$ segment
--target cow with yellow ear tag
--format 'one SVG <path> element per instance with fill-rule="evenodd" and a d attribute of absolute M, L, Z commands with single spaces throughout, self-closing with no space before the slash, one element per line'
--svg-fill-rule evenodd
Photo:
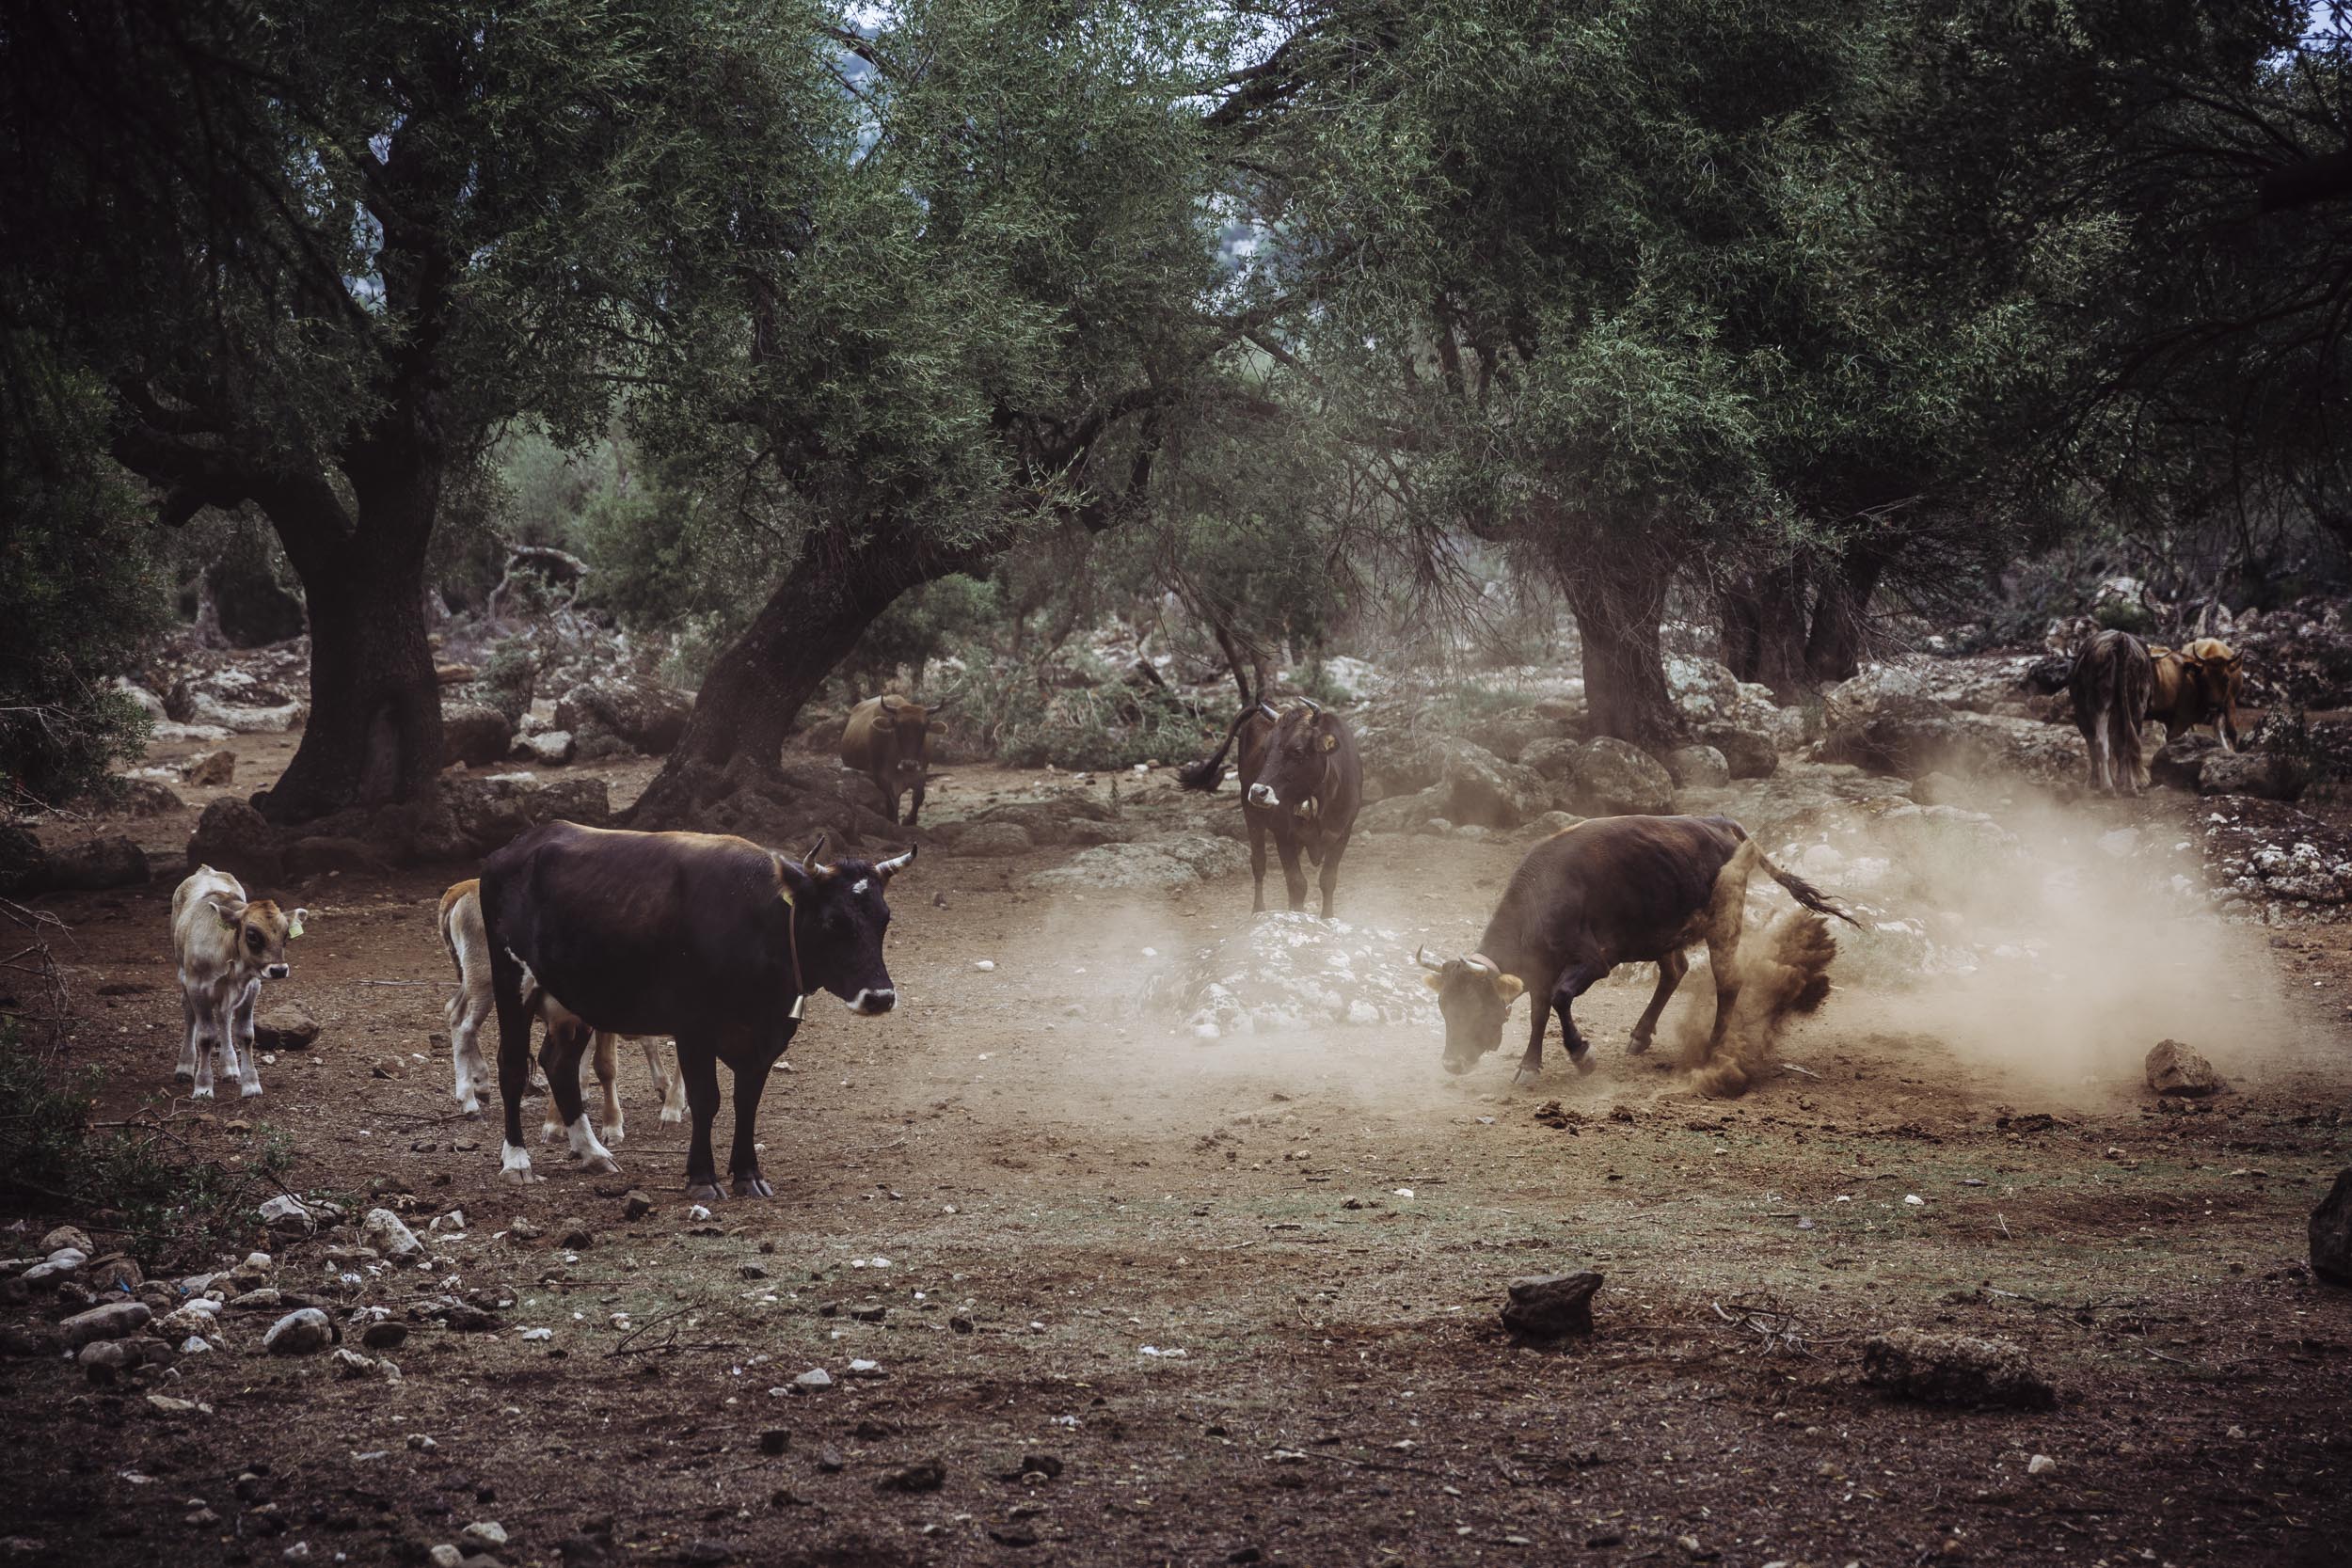
<path fill-rule="evenodd" d="M 216 1060 L 223 1075 L 238 1078 L 245 1099 L 261 1096 L 258 1053 L 253 1047 L 254 1011 L 262 980 L 288 977 L 287 941 L 301 936 L 306 910 L 282 911 L 274 900 L 248 900 L 237 879 L 205 864 L 190 875 L 175 891 L 172 909 L 174 948 L 183 1003 L 184 1043 L 174 1079 L 191 1085 L 192 1099 L 213 1099 Z"/>

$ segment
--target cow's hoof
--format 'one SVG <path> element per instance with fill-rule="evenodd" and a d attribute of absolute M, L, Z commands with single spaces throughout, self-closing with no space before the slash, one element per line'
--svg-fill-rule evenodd
<path fill-rule="evenodd" d="M 460 1114 L 468 1118 L 478 1119 L 483 1116 L 483 1108 L 478 1099 L 460 1103 Z"/>
<path fill-rule="evenodd" d="M 1540 1081 L 1540 1075 L 1536 1070 L 1522 1067 L 1514 1076 L 1514 1088 L 1528 1088 L 1535 1086 Z"/>
<path fill-rule="evenodd" d="M 1636 1034 L 1629 1037 L 1627 1049 L 1629 1054 L 1638 1055 L 1646 1053 L 1651 1048 L 1654 1037 L 1645 1034 Z"/>
<path fill-rule="evenodd" d="M 257 1082 L 244 1084 L 241 1087 L 241 1098 L 246 1099 L 260 1098 L 263 1093 L 262 1085 Z"/>
<path fill-rule="evenodd" d="M 690 1198 L 704 1202 L 717 1202 L 722 1200 L 725 1196 L 714 1182 L 690 1182 L 686 1191 Z"/>
<path fill-rule="evenodd" d="M 194 1074 L 192 1070 L 184 1068 L 175 1069 L 173 1080 L 176 1085 L 192 1085 L 194 1081 Z"/>
<path fill-rule="evenodd" d="M 732 1185 L 733 1195 L 739 1197 L 770 1198 L 773 1196 L 772 1187 L 758 1174 L 735 1176 Z"/>
<path fill-rule="evenodd" d="M 600 1140 L 608 1146 L 618 1146 L 625 1141 L 625 1125 L 616 1122 L 606 1128 L 600 1130 Z"/>
<path fill-rule="evenodd" d="M 190 1099 L 195 1100 L 209 1101 L 215 1099 L 215 1092 L 213 1086 L 208 1085 L 198 1085 L 191 1090 Z"/>
<path fill-rule="evenodd" d="M 620 1168 L 615 1161 L 607 1155 L 586 1157 L 580 1161 L 580 1167 L 583 1173 L 591 1175 L 611 1175 L 619 1174 Z"/>
<path fill-rule="evenodd" d="M 1573 1058 L 1575 1068 L 1581 1075 L 1588 1075 L 1596 1070 L 1597 1063 L 1589 1052 L 1582 1055 Z"/>
<path fill-rule="evenodd" d="M 541 1140 L 543 1144 L 553 1145 L 566 1142 L 566 1132 L 561 1124 L 551 1121 L 543 1124 L 541 1132 Z"/>
<path fill-rule="evenodd" d="M 684 1121 L 684 1116 L 681 1110 L 665 1108 L 660 1111 L 659 1117 L 660 1121 L 666 1124 L 676 1124 Z"/>

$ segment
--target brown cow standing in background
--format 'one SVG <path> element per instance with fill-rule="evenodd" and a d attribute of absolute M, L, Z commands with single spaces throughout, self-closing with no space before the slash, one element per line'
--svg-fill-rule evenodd
<path fill-rule="evenodd" d="M 2244 690 L 2240 657 L 2224 641 L 2208 637 L 2195 640 L 2181 649 L 2153 648 L 2153 687 L 2145 717 L 2163 723 L 2170 738 L 2203 723 L 2212 723 L 2223 752 L 2234 752 L 2241 734 L 2237 706 Z"/>
<path fill-rule="evenodd" d="M 914 826 L 925 797 L 929 767 L 928 726 L 947 705 L 946 701 L 927 706 L 892 693 L 863 701 L 850 710 L 839 754 L 844 765 L 870 777 L 883 795 L 893 823 L 899 823 L 898 808 L 902 793 L 911 789 L 913 800 L 902 825 Z"/>
<path fill-rule="evenodd" d="M 2153 665 L 2147 647 L 2129 633 L 2111 629 L 2093 634 L 2076 658 L 2069 682 L 2076 725 L 2090 747 L 2090 784 L 2093 790 L 2137 796 L 2150 777 L 2141 758 L 2140 726 L 2148 713 L 2153 680 Z"/>
<path fill-rule="evenodd" d="M 1299 863 L 1301 852 L 1320 867 L 1321 916 L 1329 920 L 1338 874 L 1361 802 L 1361 765 L 1352 736 L 1338 715 L 1303 697 L 1295 705 L 1279 713 L 1263 700 L 1244 707 L 1215 754 L 1178 769 L 1182 786 L 1213 793 L 1222 781 L 1224 758 L 1238 737 L 1241 745 L 1238 774 L 1244 793 L 1245 822 L 1250 837 L 1255 892 L 1253 913 L 1264 911 L 1265 840 L 1271 832 L 1280 860 L 1291 911 L 1304 910 L 1308 884 Z"/>

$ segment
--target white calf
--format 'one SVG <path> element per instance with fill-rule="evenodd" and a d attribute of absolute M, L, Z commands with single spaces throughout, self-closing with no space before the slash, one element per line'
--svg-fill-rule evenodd
<path fill-rule="evenodd" d="M 446 1005 L 454 1069 L 454 1097 L 468 1116 L 481 1110 L 477 1085 L 488 1083 L 489 1072 L 478 1044 L 479 1032 L 495 1011 L 485 928 L 480 908 L 478 879 L 467 879 L 446 889 L 440 902 L 437 928 L 456 966 L 459 984 Z M 617 1037 L 589 1030 L 593 1039 L 582 1064 L 592 1064 L 601 1092 L 603 1138 L 609 1145 L 624 1142 L 624 1114 L 617 1093 Z M 660 1120 L 672 1123 L 683 1120 L 684 1094 L 675 1061 L 664 1070 L 658 1038 L 645 1036 L 640 1039 L 654 1089 L 661 1101 Z M 537 985 L 525 970 L 526 1005 L 547 1024 L 550 1038 L 588 1030 L 587 1024 Z M 549 1094 L 542 1132 L 545 1142 L 560 1142 L 567 1136 Z"/>
<path fill-rule="evenodd" d="M 273 900 L 248 900 L 237 879 L 206 865 L 185 878 L 174 893 L 172 907 L 173 940 L 183 1005 L 184 1040 L 174 1080 L 193 1084 L 193 1099 L 214 1098 L 215 1054 L 224 1076 L 237 1077 L 246 1099 L 262 1094 L 253 1043 L 253 1015 L 262 981 L 288 976 L 285 947 L 289 938 L 300 935 L 306 911 L 297 907 L 289 916 Z"/>

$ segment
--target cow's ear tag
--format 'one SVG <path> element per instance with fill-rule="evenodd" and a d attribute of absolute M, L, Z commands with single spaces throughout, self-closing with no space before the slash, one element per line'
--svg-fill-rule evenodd
<path fill-rule="evenodd" d="M 307 911 L 298 908 L 292 915 L 288 934 L 290 938 L 299 938 L 304 934 L 303 916 Z"/>
<path fill-rule="evenodd" d="M 797 1022 L 803 1020 L 804 1012 L 805 996 L 796 994 L 787 1014 L 788 1018 Z"/>
<path fill-rule="evenodd" d="M 1337 738 L 1336 735 L 1326 734 L 1323 738 L 1322 749 L 1327 752 L 1336 750 Z"/>

